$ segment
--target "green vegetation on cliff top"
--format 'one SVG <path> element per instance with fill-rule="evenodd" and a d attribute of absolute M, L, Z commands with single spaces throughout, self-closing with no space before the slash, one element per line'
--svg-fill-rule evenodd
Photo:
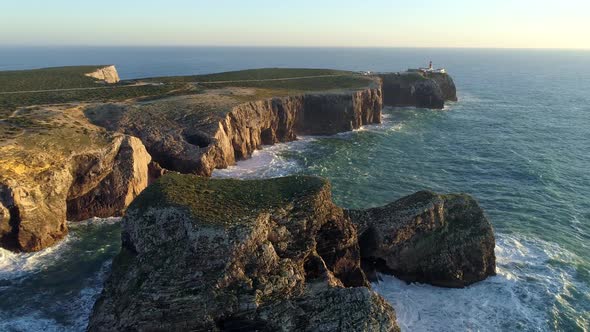
<path fill-rule="evenodd" d="M 30 91 L 37 90 L 62 89 L 97 87 L 99 80 L 84 75 L 93 72 L 100 68 L 105 67 L 100 65 L 93 66 L 80 66 L 58 67 L 27 70 L 4 71 L 0 71 L 0 92 Z"/>
<path fill-rule="evenodd" d="M 246 217 L 254 217 L 262 211 L 275 209 L 305 197 L 317 193 L 328 184 L 325 180 L 317 177 L 303 176 L 297 176 L 260 180 L 213 179 L 190 175 L 183 175 L 170 173 L 164 176 L 145 190 L 134 200 L 129 209 L 144 211 L 148 208 L 168 207 L 173 206 L 189 209 L 196 221 L 210 224 L 229 225 Z"/>
<path fill-rule="evenodd" d="M 348 71 L 320 69 L 274 68 L 255 69 L 203 75 L 162 77 L 123 81 L 117 84 L 107 85 L 101 84 L 98 80 L 84 76 L 102 66 L 75 66 L 13 71 L 0 71 L 0 120 L 10 114 L 19 107 L 27 106 L 81 102 L 98 102 L 119 101 L 140 98 L 158 98 L 173 95 L 192 94 L 203 89 L 213 89 L 229 87 L 245 87 L 267 90 L 257 94 L 262 97 L 290 95 L 316 91 L 358 89 L 370 86 L 374 79 Z M 62 90 L 60 91 L 42 91 L 44 90 Z"/>
<path fill-rule="evenodd" d="M 263 68 L 259 69 L 252 69 L 200 75 L 159 77 L 149 78 L 148 80 L 160 82 L 208 82 L 231 81 L 260 80 L 265 80 L 291 78 L 297 78 L 315 76 L 350 75 L 357 75 L 353 72 L 337 70 L 325 69 L 290 68 Z"/>

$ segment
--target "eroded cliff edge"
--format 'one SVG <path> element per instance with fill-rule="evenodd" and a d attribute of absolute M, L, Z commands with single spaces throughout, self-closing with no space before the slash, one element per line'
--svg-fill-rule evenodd
<path fill-rule="evenodd" d="M 4 248 L 20 251 L 36 251 L 52 245 L 67 234 L 66 220 L 83 220 L 93 216 L 103 217 L 120 216 L 127 206 L 148 184 L 147 169 L 151 159 L 140 140 L 134 137 L 117 133 L 108 133 L 103 129 L 86 122 L 79 107 L 26 108 L 19 111 L 19 115 L 28 114 L 46 125 L 43 129 L 30 135 L 24 135 L 12 141 L 0 143 L 0 243 Z"/>
<path fill-rule="evenodd" d="M 295 140 L 298 135 L 330 135 L 359 128 L 363 125 L 381 123 L 382 99 L 381 90 L 375 82 L 375 87 L 349 91 L 329 91 L 321 93 L 310 93 L 242 102 L 242 100 L 255 98 L 256 89 L 232 88 L 209 90 L 201 94 L 170 98 L 153 102 L 130 104 L 102 104 L 88 107 L 85 113 L 94 123 L 107 129 L 139 137 L 155 161 L 165 169 L 208 176 L 217 168 L 225 168 L 247 158 L 263 145 Z"/>

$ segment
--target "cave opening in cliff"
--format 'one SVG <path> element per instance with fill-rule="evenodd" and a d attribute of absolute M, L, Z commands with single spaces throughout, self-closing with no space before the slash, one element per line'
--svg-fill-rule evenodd
<path fill-rule="evenodd" d="M 204 148 L 208 146 L 212 143 L 212 139 L 208 136 L 205 134 L 200 132 L 196 132 L 189 135 L 187 134 L 184 135 L 185 139 L 188 143 L 199 147 L 200 148 Z"/>

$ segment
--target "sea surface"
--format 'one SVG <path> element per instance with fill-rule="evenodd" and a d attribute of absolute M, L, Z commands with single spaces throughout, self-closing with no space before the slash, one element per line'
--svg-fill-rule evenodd
<path fill-rule="evenodd" d="M 540 50 L 281 48 L 0 48 L 0 70 L 83 64 L 115 64 L 123 78 L 204 73 L 260 67 L 306 67 L 382 71 L 395 71 L 426 65 L 431 59 L 436 66 L 444 66 L 454 78 L 458 89 L 459 102 L 451 103 L 442 111 L 410 108 L 386 108 L 382 124 L 366 126 L 357 131 L 326 137 L 302 137 L 295 142 L 266 147 L 238 165 L 214 172 L 216 177 L 257 178 L 297 174 L 323 175 L 332 181 L 334 200 L 347 209 L 379 206 L 419 190 L 429 189 L 440 192 L 466 192 L 478 198 L 496 231 L 498 275 L 464 289 L 447 289 L 418 284 L 408 284 L 389 276 L 382 276 L 382 281 L 372 286 L 396 308 L 398 322 L 404 331 L 590 331 L 590 51 Z M 84 331 L 92 305 L 108 273 L 112 257 L 119 251 L 119 219 L 111 218 L 72 224 L 71 234 L 57 246 L 32 254 L 15 254 L 0 249 L 0 331 Z"/>

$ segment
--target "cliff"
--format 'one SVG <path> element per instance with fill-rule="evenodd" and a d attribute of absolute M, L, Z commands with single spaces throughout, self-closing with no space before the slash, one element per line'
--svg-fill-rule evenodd
<path fill-rule="evenodd" d="M 381 74 L 378 76 L 382 79 L 383 104 L 387 106 L 401 107 L 406 106 L 413 106 L 423 108 L 427 108 L 440 109 L 444 108 L 445 101 L 457 101 L 455 84 L 449 74 L 443 73 L 426 73 L 415 71 L 411 72 Z"/>
<path fill-rule="evenodd" d="M 209 179 L 194 176 L 170 174 L 165 176 L 142 193 L 130 206 L 122 222 L 122 250 L 113 262 L 112 273 L 94 307 L 88 327 L 89 331 L 165 330 L 230 331 L 237 330 L 279 331 L 398 331 L 393 308 L 369 288 L 365 276 L 360 267 L 360 255 L 355 227 L 339 208 L 332 203 L 329 184 L 322 179 L 310 177 L 291 177 L 267 180 L 248 181 Z"/>
<path fill-rule="evenodd" d="M 155 161 L 164 168 L 175 171 L 209 176 L 214 169 L 233 165 L 238 160 L 246 159 L 256 150 L 265 145 L 295 140 L 298 134 L 328 135 L 356 129 L 365 124 L 380 123 L 382 106 L 381 91 L 377 86 L 358 90 L 332 91 L 262 99 L 243 102 L 238 96 L 252 98 L 253 89 L 224 89 L 208 90 L 201 94 L 167 99 L 143 104 L 101 104 L 88 107 L 84 113 L 95 123 L 110 130 L 129 134 L 140 138 Z"/>
<path fill-rule="evenodd" d="M 86 76 L 94 78 L 104 82 L 110 84 L 118 83 L 120 80 L 118 73 L 114 65 L 104 67 L 100 68 L 92 72 L 84 74 Z"/>
<path fill-rule="evenodd" d="M 105 131 L 85 121 L 79 108 L 67 108 L 51 107 L 19 110 L 18 116 L 23 120 L 43 120 L 44 127 L 31 125 L 23 135 L 13 140 L 3 141 L 0 147 L 0 243 L 3 247 L 19 251 L 36 251 L 52 245 L 67 234 L 66 220 L 81 220 L 94 216 L 103 217 L 121 215 L 125 208 L 147 185 L 147 166 L 151 159 L 143 145 L 137 138 Z"/>

